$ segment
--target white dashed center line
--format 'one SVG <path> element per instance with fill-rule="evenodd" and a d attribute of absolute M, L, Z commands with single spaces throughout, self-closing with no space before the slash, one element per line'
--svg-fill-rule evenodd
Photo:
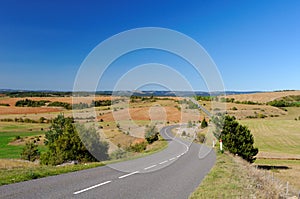
<path fill-rule="evenodd" d="M 168 160 L 164 161 L 159 163 L 159 164 L 163 164 L 168 162 Z"/>
<path fill-rule="evenodd" d="M 167 160 L 160 162 L 159 164 L 160 165 L 167 163 L 169 161 L 175 160 L 175 159 L 180 157 L 184 155 L 184 154 L 188 152 L 189 147 L 187 145 L 180 141 L 176 140 L 175 139 L 171 137 L 166 133 L 166 135 L 177 142 L 182 144 L 186 146 L 187 150 L 183 153 Z M 95 185 L 81 190 L 77 191 L 72 194 L 76 195 L 92 189 L 99 187 L 112 182 L 113 181 L 108 181 L 98 184 Z M 121 179 L 124 178 L 125 178 L 132 175 L 139 173 L 139 171 L 134 171 L 136 172 L 133 172 L 123 175 L 117 178 Z M 155 167 L 158 166 L 158 164 L 157 164 L 149 166 L 145 168 L 143 169 L 146 170 L 147 170 Z"/>
<path fill-rule="evenodd" d="M 107 181 L 102 183 L 101 183 L 87 188 L 73 193 L 75 195 L 79 194 L 86 191 L 99 187 L 106 184 L 110 183 L 112 181 Z"/>
<path fill-rule="evenodd" d="M 136 171 L 131 173 L 118 177 L 120 179 L 133 175 L 137 173 L 139 173 L 139 171 Z"/>
<path fill-rule="evenodd" d="M 154 165 L 144 168 L 144 170 L 147 170 L 157 166 L 158 165 Z"/>

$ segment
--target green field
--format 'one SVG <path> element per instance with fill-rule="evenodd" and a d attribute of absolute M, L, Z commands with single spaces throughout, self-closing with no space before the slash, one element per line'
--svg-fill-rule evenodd
<path fill-rule="evenodd" d="M 27 136 L 33 136 L 42 135 L 46 132 L 40 130 L 42 129 L 40 128 L 47 128 L 48 125 L 42 124 L 33 124 L 13 123 L 8 123 L 4 122 L 6 123 L 0 123 L 0 159 L 7 158 L 20 158 L 20 153 L 21 153 L 24 146 L 20 145 L 19 146 L 9 145 L 10 142 L 14 140 L 17 136 L 21 136 L 19 137 L 23 138 Z M 45 150 L 45 146 L 39 146 L 40 151 L 41 151 Z"/>
<path fill-rule="evenodd" d="M 250 119 L 248 120 L 242 120 L 239 122 L 247 126 L 248 126 L 254 136 L 255 140 L 255 144 L 259 149 L 259 151 L 264 152 L 275 153 L 281 155 L 289 154 L 290 155 L 300 155 L 300 121 L 296 121 L 291 119 Z"/>

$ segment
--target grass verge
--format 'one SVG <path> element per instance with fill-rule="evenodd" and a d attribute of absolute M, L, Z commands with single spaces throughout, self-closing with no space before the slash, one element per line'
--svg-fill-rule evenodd
<path fill-rule="evenodd" d="M 87 169 L 105 165 L 106 164 L 100 162 L 85 164 L 71 165 L 58 167 L 56 166 L 40 166 L 40 165 L 22 168 L 6 169 L 0 169 L 0 185 L 2 185 L 14 183 L 24 181 L 50 176 L 66 173 L 71 172 Z"/>
<path fill-rule="evenodd" d="M 247 176 L 239 170 L 239 165 L 233 161 L 231 157 L 225 154 L 217 154 L 217 160 L 215 165 L 212 169 L 210 173 L 204 179 L 199 187 L 191 194 L 190 199 L 207 198 L 240 198 L 243 196 L 248 196 L 251 194 L 249 190 L 245 190 Z"/>
<path fill-rule="evenodd" d="M 291 189 L 287 196 L 286 194 L 285 184 L 278 180 L 272 175 L 272 171 L 260 170 L 256 169 L 255 166 L 251 165 L 240 158 L 225 153 L 223 154 L 217 154 L 217 160 L 215 165 L 210 172 L 205 178 L 197 189 L 190 195 L 190 199 L 207 198 L 285 198 L 297 195 L 297 193 Z"/>

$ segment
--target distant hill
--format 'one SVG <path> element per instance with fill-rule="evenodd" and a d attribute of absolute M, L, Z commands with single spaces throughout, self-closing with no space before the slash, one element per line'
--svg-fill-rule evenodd
<path fill-rule="evenodd" d="M 164 96 L 173 96 L 188 97 L 197 95 L 198 96 L 210 96 L 228 95 L 249 94 L 255 93 L 259 93 L 261 91 L 229 91 L 211 92 L 211 93 L 203 91 L 149 91 L 97 91 L 96 94 L 99 95 L 106 95 L 127 96 L 159 96 L 163 97 Z M 22 90 L 4 89 L 0 89 L 0 94 L 5 94 L 12 97 L 41 97 L 66 96 L 70 96 L 73 94 L 72 91 L 63 91 L 41 90 L 36 91 L 26 90 Z M 79 92 L 82 97 L 82 95 L 86 95 L 95 94 L 92 92 Z"/>

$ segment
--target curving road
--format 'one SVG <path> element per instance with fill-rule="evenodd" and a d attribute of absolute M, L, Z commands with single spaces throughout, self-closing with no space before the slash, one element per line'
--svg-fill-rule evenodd
<path fill-rule="evenodd" d="M 106 166 L 54 176 L 19 183 L 8 185 L 0 186 L 0 198 L 111 198 L 115 199 L 120 198 L 187 198 L 194 190 L 199 185 L 201 181 L 214 165 L 216 158 L 214 151 L 203 145 L 195 144 L 173 136 L 170 129 L 179 126 L 169 126 L 161 129 L 161 135 L 169 141 L 168 147 L 164 150 L 146 157 L 128 161 L 112 164 Z"/>

